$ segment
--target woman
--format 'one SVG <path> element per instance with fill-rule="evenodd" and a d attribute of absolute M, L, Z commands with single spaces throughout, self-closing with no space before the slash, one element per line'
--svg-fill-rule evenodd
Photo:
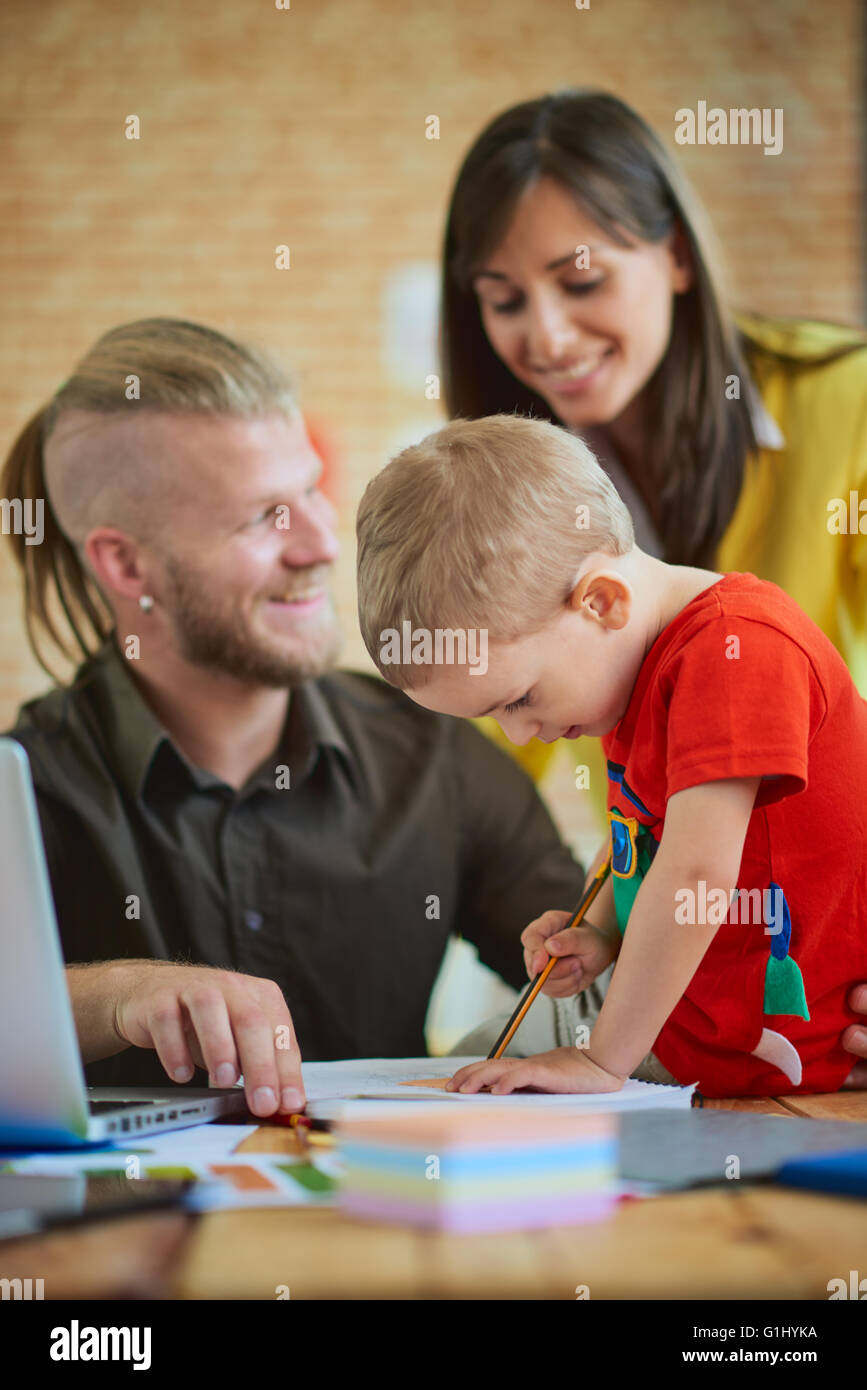
<path fill-rule="evenodd" d="M 840 501 L 867 494 L 867 336 L 851 328 L 732 314 L 725 306 L 713 240 L 695 196 L 657 136 L 628 105 L 606 92 L 572 91 L 519 104 L 494 119 L 473 144 L 456 179 L 445 234 L 442 300 L 442 373 L 449 415 L 476 417 L 502 411 L 534 414 L 581 432 L 615 482 L 633 514 L 638 545 L 675 563 L 752 572 L 785 588 L 838 646 L 863 694 L 867 694 L 867 535 L 839 528 Z M 534 743 L 521 759 L 538 775 L 552 751 Z"/>
<path fill-rule="evenodd" d="M 850 493 L 867 499 L 867 335 L 838 325 L 731 314 L 724 301 L 717 253 L 698 201 L 656 134 L 623 101 L 602 91 L 571 91 L 519 104 L 495 118 L 473 144 L 458 174 L 447 218 L 442 273 L 442 376 L 449 415 L 471 417 L 514 411 L 536 415 L 583 434 L 632 511 L 638 545 L 670 562 L 728 571 L 750 571 L 785 588 L 838 646 L 863 694 L 867 694 L 867 535 L 851 524 Z M 534 1006 L 509 1052 L 526 1055 L 575 1042 L 577 1025 L 592 1026 L 607 988 L 610 970 L 576 997 L 567 959 L 551 973 L 551 1007 Z M 601 809 L 607 777 L 598 744 L 583 740 L 569 754 L 589 766 L 591 790 Z M 545 941 L 565 926 L 569 913 L 551 911 L 529 928 L 523 939 L 538 963 Z M 506 1015 L 490 1020 L 455 1046 L 465 1055 L 486 1051 L 501 1031 Z M 537 777 L 554 750 L 535 741 L 513 754 Z M 850 1027 L 842 1040 L 855 1055 L 864 1055 L 863 1030 Z M 848 1084 L 867 1086 L 867 1066 L 859 1062 Z M 487 732 L 504 743 L 492 720 L 482 720 Z"/>

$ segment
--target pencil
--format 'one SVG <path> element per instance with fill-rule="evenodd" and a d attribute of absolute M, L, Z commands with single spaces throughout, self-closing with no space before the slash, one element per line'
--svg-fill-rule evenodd
<path fill-rule="evenodd" d="M 330 1132 L 330 1123 L 309 1117 L 305 1114 L 294 1114 L 286 1118 L 303 1152 L 310 1156 L 311 1149 L 315 1147 L 332 1147 L 335 1142 Z"/>
<path fill-rule="evenodd" d="M 562 957 L 552 955 L 548 963 L 538 975 L 530 982 L 500 1036 L 488 1056 L 487 1060 L 496 1060 L 500 1058 L 526 1015 L 553 968 Z M 610 849 L 608 854 L 584 894 L 564 930 L 578 926 L 601 889 L 611 869 L 611 856 Z"/>

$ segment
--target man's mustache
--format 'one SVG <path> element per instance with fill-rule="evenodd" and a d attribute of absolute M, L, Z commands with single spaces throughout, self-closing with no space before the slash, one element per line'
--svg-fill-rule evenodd
<path fill-rule="evenodd" d="M 329 590 L 331 575 L 331 567 L 320 567 L 304 571 L 301 577 L 295 576 L 291 579 L 287 578 L 285 582 L 274 585 L 269 592 L 268 597 L 278 596 L 287 601 L 292 601 L 313 589 Z"/>

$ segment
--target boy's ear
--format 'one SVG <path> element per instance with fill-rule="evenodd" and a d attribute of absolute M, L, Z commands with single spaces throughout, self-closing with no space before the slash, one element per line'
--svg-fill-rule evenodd
<path fill-rule="evenodd" d="M 628 623 L 632 605 L 632 589 L 622 575 L 612 570 L 593 570 L 578 581 L 569 599 L 569 606 L 599 626 L 611 630 L 621 630 Z"/>

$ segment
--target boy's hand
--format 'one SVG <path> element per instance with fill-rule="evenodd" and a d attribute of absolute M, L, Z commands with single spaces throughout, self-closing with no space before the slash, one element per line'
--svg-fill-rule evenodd
<path fill-rule="evenodd" d="M 588 1051 L 569 1047 L 563 1047 L 526 1058 L 504 1058 L 471 1064 L 458 1070 L 447 1084 L 446 1090 L 472 1094 L 487 1088 L 491 1094 L 504 1095 L 523 1088 L 555 1093 L 601 1093 L 618 1091 L 622 1088 L 625 1078 L 607 1071 L 590 1058 Z"/>
<path fill-rule="evenodd" d="M 615 946 L 606 934 L 585 921 L 580 927 L 562 930 L 573 914 L 564 911 L 550 910 L 528 925 L 521 937 L 528 976 L 532 979 L 544 969 L 551 956 L 563 958 L 552 970 L 541 992 L 553 998 L 569 997 L 584 989 L 611 964 L 617 954 Z"/>

